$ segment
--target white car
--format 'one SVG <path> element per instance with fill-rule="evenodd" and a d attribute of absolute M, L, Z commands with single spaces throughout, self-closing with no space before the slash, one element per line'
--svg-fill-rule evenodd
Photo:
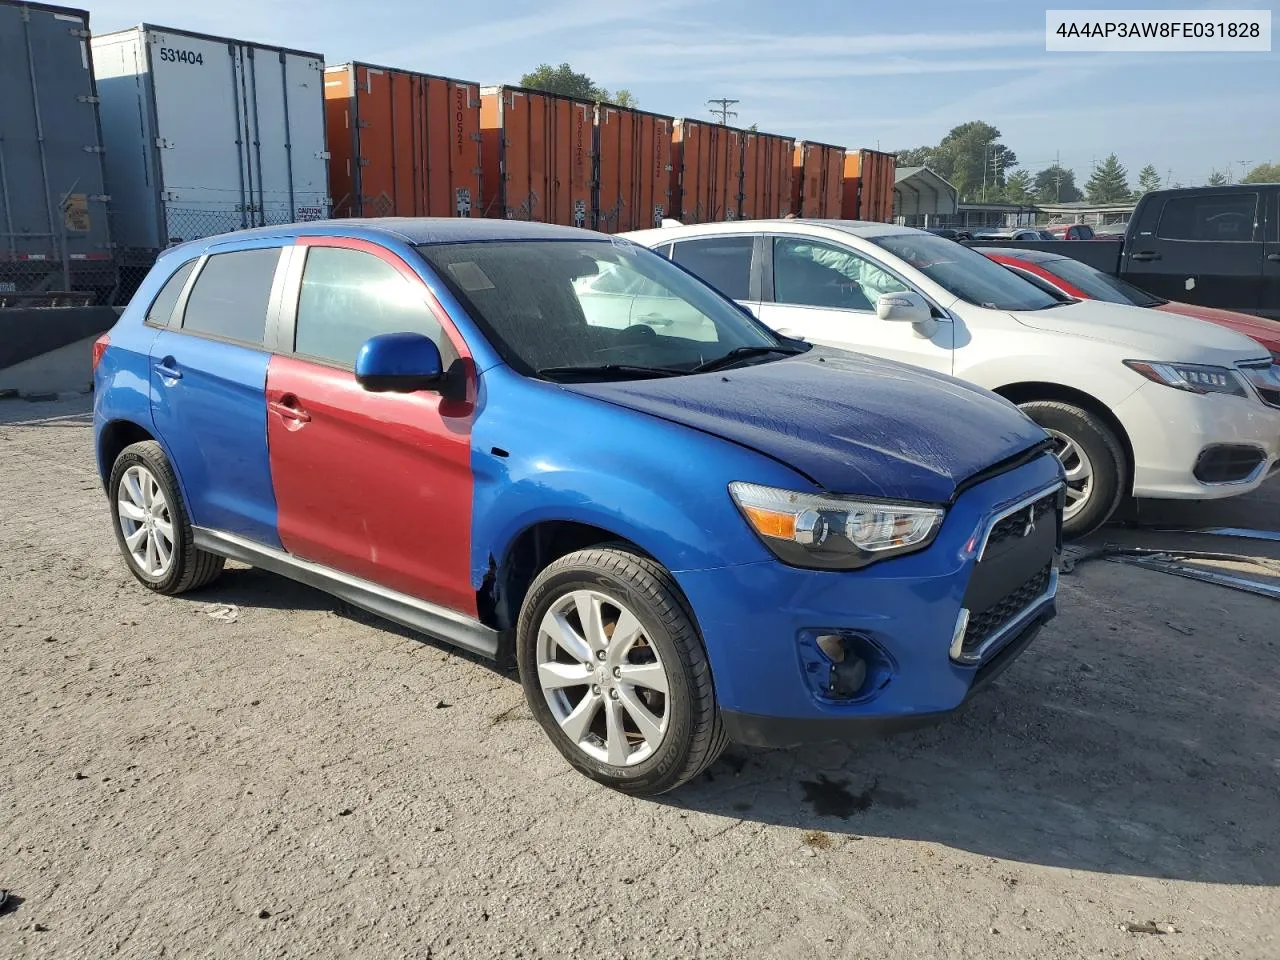
<path fill-rule="evenodd" d="M 1191 318 L 1095 301 L 1064 303 L 970 249 L 926 232 L 876 222 L 780 220 L 710 223 L 633 232 L 626 237 L 666 255 L 749 308 L 761 321 L 784 335 L 895 359 L 957 376 L 991 390 L 1017 404 L 1053 437 L 1069 483 L 1064 532 L 1076 537 L 1104 523 L 1125 496 L 1179 499 L 1223 498 L 1254 490 L 1280 462 L 1280 371 L 1264 347 L 1244 335 Z"/>

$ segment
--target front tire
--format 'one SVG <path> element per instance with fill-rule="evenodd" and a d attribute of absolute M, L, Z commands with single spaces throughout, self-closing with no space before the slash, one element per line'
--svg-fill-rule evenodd
<path fill-rule="evenodd" d="M 620 545 L 585 549 L 556 560 L 540 573 L 531 586 L 522 607 L 516 638 L 517 661 L 525 696 L 533 714 L 558 750 L 577 770 L 601 784 L 632 795 L 654 795 L 669 791 L 698 775 L 718 757 L 726 742 L 715 699 L 710 667 L 700 636 L 670 574 L 654 561 Z"/>
<path fill-rule="evenodd" d="M 1047 401 L 1036 401 L 1019 405 L 1022 410 L 1049 433 L 1054 442 L 1054 449 L 1066 472 L 1067 492 L 1063 531 L 1064 537 L 1074 539 L 1090 533 L 1108 520 L 1119 506 L 1125 492 L 1126 460 L 1120 443 L 1112 429 L 1096 414 L 1071 404 Z"/>
<path fill-rule="evenodd" d="M 109 479 L 108 490 L 116 539 L 130 572 L 146 587 L 162 594 L 175 595 L 207 585 L 221 574 L 225 559 L 195 548 L 190 520 L 173 471 L 160 445 L 154 441 L 144 441 L 127 446 L 116 459 Z"/>

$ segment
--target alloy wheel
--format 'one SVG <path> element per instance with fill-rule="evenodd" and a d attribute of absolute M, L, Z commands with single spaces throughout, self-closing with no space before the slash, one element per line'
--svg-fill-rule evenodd
<path fill-rule="evenodd" d="M 653 755 L 666 736 L 670 714 L 668 676 L 656 649 L 636 615 L 617 600 L 594 590 L 574 590 L 558 598 L 542 619 L 536 643 L 538 683 L 560 729 L 576 747 L 591 758 L 618 767 L 634 766 Z"/>
<path fill-rule="evenodd" d="M 1064 521 L 1069 520 L 1083 510 L 1089 502 L 1094 490 L 1094 468 L 1091 460 L 1080 444 L 1065 433 L 1052 429 L 1047 429 L 1054 442 L 1054 452 L 1062 464 L 1066 475 L 1066 501 L 1064 511 Z"/>
<path fill-rule="evenodd" d="M 117 490 L 118 516 L 126 547 L 134 563 L 148 577 L 159 579 L 167 574 L 174 561 L 174 539 L 173 520 L 164 490 L 152 472 L 144 466 L 135 465 L 128 468 L 121 477 Z"/>

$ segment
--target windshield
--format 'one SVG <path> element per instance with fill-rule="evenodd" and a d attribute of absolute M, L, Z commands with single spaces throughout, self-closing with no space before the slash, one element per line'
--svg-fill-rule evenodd
<path fill-rule="evenodd" d="M 796 344 L 785 344 L 734 304 L 663 257 L 622 239 L 492 241 L 419 246 L 419 251 L 457 297 L 506 362 L 521 373 L 559 379 L 575 372 L 577 380 L 691 373 L 734 352 L 733 360 L 763 362 L 796 352 Z"/>
<path fill-rule="evenodd" d="M 958 298 L 972 304 L 993 309 L 1017 311 L 1032 311 L 1058 306 L 1061 301 L 971 249 L 923 232 L 882 235 L 869 238 L 872 242 L 911 265 Z"/>
<path fill-rule="evenodd" d="M 1157 306 L 1168 302 L 1146 292 L 1135 286 L 1074 259 L 1063 258 L 1059 260 L 1046 261 L 1039 264 L 1041 268 L 1064 280 L 1084 292 L 1087 297 L 1101 301 L 1145 307 Z"/>

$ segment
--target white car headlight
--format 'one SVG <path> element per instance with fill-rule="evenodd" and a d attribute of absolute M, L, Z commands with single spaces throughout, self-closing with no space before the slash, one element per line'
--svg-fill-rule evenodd
<path fill-rule="evenodd" d="M 735 481 L 729 485 L 731 496 L 767 547 L 784 562 L 794 566 L 834 570 L 856 569 L 877 561 L 923 549 L 934 539 L 946 513 L 941 507 L 864 498 L 806 493 Z"/>
<path fill-rule="evenodd" d="M 1245 386 L 1235 371 L 1226 367 L 1196 364 L 1125 360 L 1125 365 L 1150 380 L 1177 389 L 1200 394 L 1217 393 L 1245 397 L 1247 393 Z"/>

